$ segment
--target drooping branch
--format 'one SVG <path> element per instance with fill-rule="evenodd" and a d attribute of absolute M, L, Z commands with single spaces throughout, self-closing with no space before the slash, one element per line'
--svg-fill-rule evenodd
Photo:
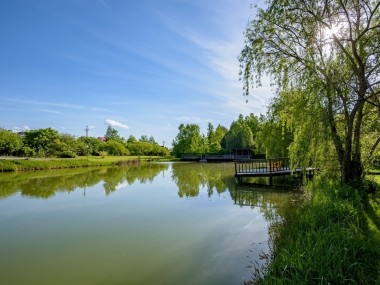
<path fill-rule="evenodd" d="M 368 159 L 371 159 L 375 151 L 379 145 L 380 143 L 380 138 L 379 136 L 371 148 L 370 153 L 369 151 Z"/>
<path fill-rule="evenodd" d="M 336 153 L 341 166 L 343 180 L 346 182 L 361 174 L 361 148 L 362 127 L 366 119 L 363 114 L 363 108 L 369 104 L 377 106 L 379 102 L 380 88 L 380 36 L 380 17 L 379 13 L 380 5 L 379 1 L 358 0 L 354 1 L 342 0 L 290 0 L 284 1 L 268 0 L 269 9 L 260 10 L 256 20 L 251 21 L 246 34 L 247 42 L 240 58 L 244 84 L 244 91 L 249 94 L 249 84 L 255 76 L 259 79 L 264 71 L 269 73 L 278 85 L 277 95 L 280 99 L 289 89 L 293 88 L 307 92 L 318 86 L 318 96 L 314 97 L 320 107 L 320 114 L 324 114 L 326 120 L 320 120 L 325 127 L 329 129 L 329 137 L 335 145 Z M 285 100 L 290 104 L 300 104 L 299 99 L 290 97 Z M 337 25 L 338 31 L 332 32 Z M 360 169 L 355 171 L 354 166 Z"/>

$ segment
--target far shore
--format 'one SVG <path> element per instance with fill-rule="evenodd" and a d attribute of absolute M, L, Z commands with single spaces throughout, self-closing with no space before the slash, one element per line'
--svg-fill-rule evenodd
<path fill-rule="evenodd" d="M 71 168 L 84 167 L 101 166 L 124 165 L 133 165 L 141 162 L 158 161 L 171 161 L 176 160 L 172 157 L 148 156 L 109 156 L 105 157 L 95 156 L 82 156 L 74 158 L 37 158 L 6 156 L 0 156 L 0 172 L 26 171 Z"/>

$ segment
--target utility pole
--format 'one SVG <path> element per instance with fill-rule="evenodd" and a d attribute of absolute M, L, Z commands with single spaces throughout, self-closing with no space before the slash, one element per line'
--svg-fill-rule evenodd
<path fill-rule="evenodd" d="M 89 160 L 89 149 L 88 140 L 86 139 L 86 152 L 87 160 Z M 88 137 L 89 126 L 88 128 L 87 124 L 85 129 L 86 133 L 86 138 Z"/>

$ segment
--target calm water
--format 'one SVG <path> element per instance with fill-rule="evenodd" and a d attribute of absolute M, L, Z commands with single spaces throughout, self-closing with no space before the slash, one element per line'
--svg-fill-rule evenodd
<path fill-rule="evenodd" d="M 281 212 L 299 203 L 300 195 L 283 191 L 242 189 L 235 186 L 233 164 L 168 163 L 119 168 L 84 169 L 57 171 L 0 174 L 0 284 L 76 285 L 129 284 L 239 284 L 250 278 L 253 264 L 257 261 L 262 262 L 259 258 L 260 252 L 268 252 L 268 235 L 273 224 L 281 218 Z"/>

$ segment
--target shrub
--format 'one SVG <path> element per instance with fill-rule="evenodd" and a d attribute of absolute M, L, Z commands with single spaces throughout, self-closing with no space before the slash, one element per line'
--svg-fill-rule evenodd
<path fill-rule="evenodd" d="M 57 157 L 62 158 L 75 158 L 76 156 L 76 154 L 74 152 L 70 151 L 64 151 L 60 152 L 57 156 Z"/>
<path fill-rule="evenodd" d="M 20 148 L 17 153 L 17 156 L 27 157 L 31 157 L 35 156 L 36 153 L 35 152 L 32 148 L 25 146 L 21 148 Z"/>
<path fill-rule="evenodd" d="M 99 155 L 103 158 L 105 158 L 107 155 L 108 157 L 108 155 L 107 151 L 99 151 Z"/>

